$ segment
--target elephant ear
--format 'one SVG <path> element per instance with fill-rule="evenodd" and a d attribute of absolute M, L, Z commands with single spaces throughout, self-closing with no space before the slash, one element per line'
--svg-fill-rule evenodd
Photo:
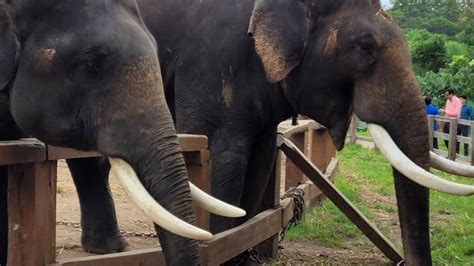
<path fill-rule="evenodd" d="M 4 89 L 13 76 L 16 68 L 17 62 L 17 54 L 19 50 L 19 44 L 18 40 L 16 36 L 15 29 L 12 20 L 10 16 L 8 7 L 0 0 L 0 65 L 0 90 Z"/>
<path fill-rule="evenodd" d="M 266 73 L 267 80 L 272 83 L 278 82 L 284 79 L 293 69 L 299 65 L 304 52 L 306 36 L 308 31 L 308 21 L 306 17 L 304 5 L 301 1 L 295 0 L 256 0 L 253 9 L 248 32 L 249 36 L 253 37 L 255 45 L 255 49 L 260 58 Z"/>

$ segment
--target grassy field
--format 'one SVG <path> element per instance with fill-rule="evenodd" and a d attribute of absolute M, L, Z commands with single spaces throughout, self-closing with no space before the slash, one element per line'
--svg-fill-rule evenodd
<path fill-rule="evenodd" d="M 338 153 L 340 160 L 339 172 L 335 182 L 337 187 L 367 216 L 371 219 L 384 234 L 401 250 L 400 236 L 396 204 L 390 166 L 377 150 L 365 150 L 357 145 L 348 145 L 343 151 Z M 474 197 L 459 197 L 447 195 L 432 191 L 431 195 L 430 208 L 432 252 L 435 265 L 474 265 Z M 321 205 L 309 211 L 306 216 L 304 221 L 288 230 L 286 234 L 286 240 L 293 241 L 306 241 L 333 248 L 366 250 L 374 247 L 343 214 L 329 201 L 324 201 Z M 463 178 L 459 178 L 436 171 L 435 173 L 448 179 L 474 185 L 474 181 Z"/>

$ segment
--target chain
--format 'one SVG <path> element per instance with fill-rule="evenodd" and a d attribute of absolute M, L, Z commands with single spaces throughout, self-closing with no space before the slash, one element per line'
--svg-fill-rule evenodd
<path fill-rule="evenodd" d="M 282 197 L 281 199 L 292 198 L 295 204 L 294 208 L 293 213 L 294 214 L 288 225 L 284 226 L 280 232 L 279 235 L 278 245 L 281 250 L 282 246 L 281 245 L 285 237 L 285 233 L 287 228 L 297 224 L 302 220 L 304 212 L 304 205 L 305 207 L 304 198 L 304 194 L 305 194 L 304 190 L 296 187 L 290 187 L 285 193 Z"/>
<path fill-rule="evenodd" d="M 157 237 L 157 234 L 154 232 L 140 232 L 128 231 L 120 230 L 120 233 L 124 236 L 134 237 L 153 238 Z M 58 225 L 62 225 L 75 228 L 79 228 L 82 232 L 81 226 L 79 222 L 67 221 L 57 221 L 56 224 Z"/>
<path fill-rule="evenodd" d="M 260 259 L 257 251 L 252 248 L 251 248 L 240 254 L 224 264 L 224 265 L 228 266 L 229 265 L 236 265 L 234 266 L 241 265 L 246 265 L 248 261 L 249 262 L 254 262 L 260 265 L 264 263 L 260 260 Z"/>

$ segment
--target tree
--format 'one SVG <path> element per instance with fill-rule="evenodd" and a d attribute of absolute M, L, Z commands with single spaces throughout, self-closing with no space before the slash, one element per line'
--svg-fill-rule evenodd
<path fill-rule="evenodd" d="M 412 55 L 412 59 L 414 66 L 415 73 L 419 75 L 424 75 L 427 71 L 437 72 L 445 66 L 446 52 L 445 44 L 445 40 L 444 36 L 432 34 L 425 30 L 410 30 L 407 34 L 408 39 Z"/>
<path fill-rule="evenodd" d="M 426 73 L 426 75 L 419 79 L 421 87 L 425 95 L 430 95 L 431 97 L 439 100 L 447 88 L 454 89 L 458 95 L 465 95 L 472 99 L 474 95 L 474 59 L 470 59 L 465 56 L 454 56 L 446 68 L 441 69 L 438 73 L 430 72 Z"/>
<path fill-rule="evenodd" d="M 455 0 L 435 1 L 419 1 L 397 0 L 393 2 L 393 6 L 390 10 L 391 15 L 393 16 L 402 29 L 424 29 L 432 33 L 443 34 L 449 36 L 454 36 L 463 30 L 459 24 L 460 14 L 463 6 Z"/>

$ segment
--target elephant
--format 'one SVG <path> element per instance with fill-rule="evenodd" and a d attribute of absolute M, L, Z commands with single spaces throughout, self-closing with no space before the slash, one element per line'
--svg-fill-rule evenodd
<path fill-rule="evenodd" d="M 413 165 L 419 178 L 407 176 L 408 171 L 395 167 L 393 173 L 406 263 L 410 265 L 428 265 L 432 263 L 429 232 L 429 191 L 426 186 L 447 192 L 444 187 L 466 188 L 465 194 L 472 194 L 472 188 L 446 182 L 427 173 L 430 164 L 428 126 L 420 89 L 414 74 L 406 38 L 394 21 L 382 8 L 378 0 L 138 0 L 144 22 L 158 43 L 165 93 L 178 133 L 207 134 L 212 164 L 211 193 L 219 199 L 243 208 L 248 215 L 240 220 L 211 216 L 211 233 L 220 232 L 241 223 L 267 207 L 261 200 L 269 182 L 276 155 L 277 124 L 299 113 L 315 120 L 327 127 L 336 149 L 342 150 L 352 114 L 371 124 L 375 131 L 389 132 L 389 136 Z M 380 145 L 389 140 L 384 134 Z"/>
<path fill-rule="evenodd" d="M 136 0 L 108 0 L 104 1 L 86 0 L 0 0 L 0 140 L 9 140 L 24 137 L 34 137 L 48 144 L 88 151 L 99 151 L 104 157 L 67 160 L 79 195 L 81 207 L 82 245 L 84 250 L 98 254 L 122 251 L 128 242 L 120 235 L 116 220 L 114 206 L 108 184 L 108 175 L 110 168 L 115 169 L 124 186 L 134 200 L 154 221 L 167 263 L 171 265 L 195 265 L 200 263 L 197 240 L 212 238 L 211 234 L 192 225 L 195 219 L 192 206 L 193 198 L 199 204 L 234 211 L 231 207 L 211 198 L 189 183 L 185 164 L 171 115 L 165 99 L 156 42 L 144 24 Z M 6 265 L 8 220 L 7 211 L 7 188 L 6 167 L 0 167 L 0 265 Z"/>

